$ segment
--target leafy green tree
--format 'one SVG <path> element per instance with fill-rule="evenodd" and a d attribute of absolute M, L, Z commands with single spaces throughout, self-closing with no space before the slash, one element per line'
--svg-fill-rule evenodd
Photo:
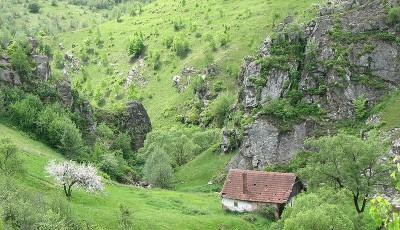
<path fill-rule="evenodd" d="M 23 79 L 28 80 L 32 74 L 32 65 L 25 51 L 20 45 L 16 45 L 10 53 L 10 62 L 13 68 Z"/>
<path fill-rule="evenodd" d="M 148 157 L 144 166 L 144 178 L 150 183 L 157 187 L 166 188 L 170 188 L 171 186 L 173 171 L 171 166 L 170 159 L 164 151 L 160 149 L 157 149 Z"/>
<path fill-rule="evenodd" d="M 39 98 L 35 96 L 30 95 L 25 98 L 12 104 L 10 108 L 10 115 L 13 121 L 19 126 L 24 129 L 30 130 L 32 131 L 35 127 L 35 125 L 39 111 L 43 108 L 43 105 Z"/>
<path fill-rule="evenodd" d="M 327 136 L 316 139 L 310 139 L 306 141 L 306 145 L 317 151 L 310 156 L 307 166 L 301 170 L 301 174 L 306 178 L 308 183 L 312 186 L 318 185 L 322 183 L 331 185 L 340 188 L 348 189 L 352 194 L 354 206 L 358 213 L 363 213 L 368 200 L 373 193 L 374 188 L 380 185 L 390 183 L 386 181 L 389 176 L 390 165 L 386 165 L 379 161 L 387 151 L 385 143 L 379 138 L 377 133 L 370 132 L 367 139 L 362 139 L 355 136 L 342 133 L 332 136 Z"/>
<path fill-rule="evenodd" d="M 357 120 L 361 120 L 365 118 L 367 114 L 367 110 L 366 105 L 367 107 L 367 101 L 365 97 L 358 97 L 353 103 L 354 108 L 355 116 Z"/>
<path fill-rule="evenodd" d="M 135 33 L 135 35 L 130 39 L 129 44 L 128 51 L 129 55 L 133 55 L 136 58 L 143 54 L 146 48 L 145 44 L 144 43 L 144 37 L 142 33 Z"/>
<path fill-rule="evenodd" d="M 17 154 L 17 148 L 14 144 L 13 145 L 9 139 L 0 139 L 0 172 L 5 175 L 9 176 L 13 174 L 22 170 L 22 162 L 19 158 Z"/>
<path fill-rule="evenodd" d="M 33 3 L 29 3 L 28 5 L 28 9 L 30 13 L 34 13 L 35 14 L 39 13 L 40 9 L 40 5 L 38 3 L 34 2 Z"/>
<path fill-rule="evenodd" d="M 185 39 L 181 37 L 175 37 L 173 41 L 172 48 L 174 52 L 175 50 L 177 57 L 178 55 L 181 59 L 182 58 L 186 57 L 188 53 L 190 50 L 189 46 L 189 42 Z"/>

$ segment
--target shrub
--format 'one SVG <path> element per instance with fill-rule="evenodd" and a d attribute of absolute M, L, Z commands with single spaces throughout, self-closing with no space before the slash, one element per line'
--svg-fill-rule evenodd
<path fill-rule="evenodd" d="M 359 97 L 355 99 L 353 103 L 355 116 L 357 120 L 361 120 L 365 118 L 367 114 L 367 101 L 365 97 Z"/>
<path fill-rule="evenodd" d="M 39 13 L 40 9 L 40 5 L 38 3 L 32 2 L 34 3 L 29 3 L 28 5 L 28 9 L 30 13 L 34 13 L 35 14 Z"/>
<path fill-rule="evenodd" d="M 186 57 L 188 53 L 190 50 L 188 41 L 186 39 L 179 37 L 175 37 L 173 41 L 173 49 L 176 53 L 176 55 L 182 58 Z"/>
<path fill-rule="evenodd" d="M 173 171 L 170 163 L 170 159 L 164 151 L 160 149 L 155 149 L 153 153 L 147 158 L 144 168 L 144 178 L 150 183 L 157 187 L 166 188 L 170 188 L 172 179 Z"/>
<path fill-rule="evenodd" d="M 178 20 L 174 20 L 173 25 L 174 25 L 174 29 L 175 31 L 179 31 L 185 28 L 185 25 L 181 19 L 176 19 Z"/>
<path fill-rule="evenodd" d="M 263 207 L 262 207 L 257 210 L 258 214 L 265 218 L 269 220 L 271 220 L 271 221 L 276 219 L 275 214 L 275 212 L 278 210 L 272 206 L 268 205 Z"/>
<path fill-rule="evenodd" d="M 0 173 L 2 173 L 7 176 L 9 176 L 17 172 L 21 171 L 22 167 L 22 163 L 17 154 L 17 148 L 14 144 L 13 145 L 9 139 L 0 139 Z"/>
<path fill-rule="evenodd" d="M 232 95 L 226 94 L 222 94 L 210 104 L 209 108 L 209 112 L 211 117 L 217 125 L 219 127 L 223 127 L 226 116 L 230 110 L 234 102 L 234 98 Z"/>
<path fill-rule="evenodd" d="M 10 62 L 14 70 L 18 71 L 17 72 L 23 79 L 28 80 L 32 74 L 32 66 L 28 56 L 26 55 L 25 51 L 21 46 L 18 45 L 10 47 L 12 49 L 8 49 L 8 52 L 10 56 Z"/>
<path fill-rule="evenodd" d="M 172 36 L 169 36 L 165 38 L 164 43 L 164 44 L 168 50 L 169 49 L 172 48 L 173 43 L 174 39 Z"/>
<path fill-rule="evenodd" d="M 65 116 L 61 117 L 57 117 L 52 121 L 51 121 L 47 132 L 48 138 L 54 147 L 55 146 L 68 157 L 72 159 L 78 159 L 82 156 L 83 152 L 83 148 L 84 144 L 81 133 L 74 123 L 68 117 Z"/>
<path fill-rule="evenodd" d="M 396 8 L 391 8 L 388 13 L 388 22 L 391 24 L 395 24 L 400 23 L 400 7 L 394 7 Z"/>
<path fill-rule="evenodd" d="M 42 109 L 43 106 L 42 103 L 38 97 L 29 95 L 24 99 L 23 99 L 11 105 L 10 110 L 10 114 L 13 121 L 19 126 L 24 129 L 32 131 L 34 130 L 38 112 Z"/>
<path fill-rule="evenodd" d="M 128 51 L 129 55 L 132 55 L 136 58 L 143 54 L 146 48 L 146 47 L 144 43 L 144 38 L 142 33 L 135 33 L 135 35 L 130 39 L 129 44 Z"/>

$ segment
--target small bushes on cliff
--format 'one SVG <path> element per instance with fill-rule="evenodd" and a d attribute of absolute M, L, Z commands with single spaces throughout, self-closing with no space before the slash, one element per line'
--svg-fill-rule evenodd
<path fill-rule="evenodd" d="M 32 74 L 32 65 L 25 51 L 25 49 L 18 44 L 14 44 L 9 47 L 7 51 L 10 56 L 10 62 L 14 70 L 24 79 L 29 79 Z"/>
<path fill-rule="evenodd" d="M 216 98 L 209 106 L 208 110 L 208 114 L 212 121 L 214 121 L 217 126 L 218 127 L 222 127 L 227 116 L 229 112 L 232 108 L 234 102 L 234 98 L 232 95 L 226 94 L 222 94 Z"/>
<path fill-rule="evenodd" d="M 391 8 L 388 13 L 388 21 L 389 23 L 394 25 L 395 24 L 400 23 L 400 7 L 394 7 L 396 8 Z"/>
<path fill-rule="evenodd" d="M 284 98 L 284 99 L 275 100 L 270 102 L 264 106 L 261 110 L 261 114 L 267 115 L 275 120 L 280 122 L 283 126 L 289 126 L 293 123 L 301 119 L 311 116 L 317 117 L 322 115 L 322 111 L 317 105 L 313 104 L 303 103 L 301 102 L 293 104 L 288 99 Z"/>

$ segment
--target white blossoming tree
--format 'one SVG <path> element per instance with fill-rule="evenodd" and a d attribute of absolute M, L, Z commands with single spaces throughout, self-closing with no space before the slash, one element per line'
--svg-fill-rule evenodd
<path fill-rule="evenodd" d="M 87 192 L 93 192 L 102 191 L 104 188 L 101 177 L 97 175 L 97 171 L 95 167 L 89 164 L 79 164 L 73 161 L 66 161 L 61 163 L 57 163 L 54 161 L 50 161 L 46 168 L 46 170 L 59 184 L 63 186 L 64 191 L 67 198 L 70 199 L 72 194 L 72 186 L 84 188 Z"/>

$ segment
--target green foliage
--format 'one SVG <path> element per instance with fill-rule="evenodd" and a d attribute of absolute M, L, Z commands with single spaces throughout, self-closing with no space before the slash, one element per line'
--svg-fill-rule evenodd
<path fill-rule="evenodd" d="M 8 52 L 10 56 L 10 62 L 14 70 L 16 70 L 19 75 L 24 79 L 29 80 L 32 74 L 32 65 L 29 58 L 25 52 L 25 51 L 20 45 L 16 45 L 16 47 L 11 48 L 11 51 L 9 48 Z"/>
<path fill-rule="evenodd" d="M 232 108 L 234 101 L 234 97 L 230 94 L 221 94 L 210 104 L 208 109 L 210 118 L 214 121 L 217 126 L 218 127 L 222 127 L 229 112 Z"/>
<path fill-rule="evenodd" d="M 392 230 L 400 229 L 400 214 L 392 210 L 393 209 L 392 204 L 388 201 L 381 197 L 378 197 L 371 200 L 371 207 L 369 211 L 370 215 L 371 215 L 375 222 L 375 227 L 379 229 L 383 229 Z"/>
<path fill-rule="evenodd" d="M 299 121 L 297 120 L 303 119 L 309 116 L 317 117 L 322 115 L 322 111 L 318 106 L 314 104 L 310 104 L 301 102 L 293 104 L 287 98 L 282 99 L 274 100 L 266 104 L 261 110 L 262 113 L 271 117 L 280 122 L 284 125 L 286 124 L 290 126 L 292 122 Z"/>
<path fill-rule="evenodd" d="M 276 219 L 275 212 L 276 214 L 277 210 L 275 207 L 267 205 L 268 206 L 264 206 L 258 209 L 257 212 L 258 214 L 267 219 L 272 221 Z"/>
<path fill-rule="evenodd" d="M 22 163 L 17 153 L 17 148 L 13 143 L 12 145 L 11 140 L 7 139 L 0 139 L 0 173 L 1 173 L 7 176 L 10 176 L 18 172 L 21 172 L 22 168 Z"/>
<path fill-rule="evenodd" d="M 172 48 L 173 50 L 176 54 L 178 56 L 181 58 L 182 58 L 186 57 L 190 50 L 189 45 L 189 43 L 185 38 L 181 37 L 175 37 L 173 40 Z"/>
<path fill-rule="evenodd" d="M 119 226 L 121 230 L 129 230 L 133 229 L 132 225 L 131 216 L 131 212 L 127 207 L 122 204 L 120 206 L 120 217 Z"/>
<path fill-rule="evenodd" d="M 30 13 L 34 13 L 35 14 L 39 13 L 40 9 L 40 5 L 38 3 L 34 2 L 33 3 L 29 3 L 28 5 L 28 9 Z"/>
<path fill-rule="evenodd" d="M 34 131 L 35 123 L 39 112 L 43 107 L 43 105 L 39 98 L 35 96 L 30 95 L 20 101 L 18 101 L 11 105 L 10 110 L 10 116 L 14 122 L 16 124 L 22 128 L 29 131 Z"/>
<path fill-rule="evenodd" d="M 129 44 L 128 51 L 129 55 L 132 55 L 136 58 L 143 54 L 146 48 L 146 46 L 144 42 L 144 37 L 142 33 L 135 33 L 133 37 L 130 39 Z"/>
<path fill-rule="evenodd" d="M 358 97 L 353 103 L 354 108 L 355 116 L 357 120 L 362 120 L 366 117 L 367 113 L 367 101 L 365 97 Z"/>
<path fill-rule="evenodd" d="M 400 7 L 393 7 L 395 8 L 391 8 L 388 13 L 388 22 L 392 24 L 395 24 L 400 23 Z"/>
<path fill-rule="evenodd" d="M 146 161 L 144 168 L 144 178 L 150 183 L 157 187 L 164 188 L 169 188 L 171 187 L 173 172 L 170 162 L 170 158 L 168 156 L 163 150 L 159 149 L 155 149 L 151 154 Z"/>
<path fill-rule="evenodd" d="M 388 172 L 392 166 L 377 162 L 387 151 L 387 144 L 383 141 L 373 132 L 368 135 L 368 139 L 364 140 L 355 136 L 342 133 L 332 136 L 328 136 L 317 139 L 309 139 L 306 143 L 307 146 L 317 150 L 309 159 L 306 167 L 299 172 L 307 179 L 307 183 L 312 187 L 320 185 L 322 183 L 336 187 L 348 189 L 352 194 L 355 208 L 358 213 L 362 213 L 365 209 L 369 197 L 376 185 L 388 183 L 387 178 L 389 177 Z"/>

